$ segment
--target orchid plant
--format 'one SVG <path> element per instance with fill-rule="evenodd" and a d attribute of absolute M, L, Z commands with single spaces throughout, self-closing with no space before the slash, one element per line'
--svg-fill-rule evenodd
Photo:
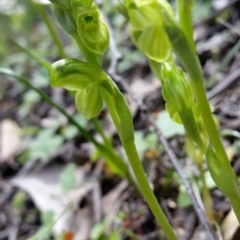
<path fill-rule="evenodd" d="M 190 152 L 198 151 L 198 155 L 205 156 L 210 173 L 217 186 L 229 199 L 239 222 L 240 222 L 240 194 L 238 180 L 231 166 L 219 135 L 215 118 L 212 114 L 210 105 L 207 99 L 206 95 L 201 67 L 195 50 L 191 17 L 194 0 L 189 1 L 177 0 L 178 10 L 178 21 L 174 16 L 171 7 L 166 0 L 152 0 L 148 1 L 132 0 L 125 0 L 124 4 L 127 10 L 131 28 L 131 34 L 134 44 L 149 58 L 149 62 L 153 71 L 159 78 L 162 84 L 163 95 L 166 102 L 166 108 L 171 118 L 178 123 L 183 124 L 186 131 L 188 141 L 193 142 L 188 147 Z M 174 53 L 184 68 L 186 72 L 177 67 L 173 55 Z"/>
<path fill-rule="evenodd" d="M 125 0 L 120 2 L 123 11 L 130 23 L 130 30 L 132 41 L 146 56 L 153 71 L 161 81 L 163 94 L 170 117 L 176 122 L 183 125 L 186 131 L 187 145 L 188 152 L 196 159 L 205 158 L 212 177 L 218 187 L 229 199 L 240 223 L 240 193 L 237 179 L 230 164 L 218 133 L 217 125 L 206 97 L 201 67 L 194 46 L 191 14 L 194 0 L 186 1 L 178 0 L 178 21 L 171 6 L 166 0 Z M 65 31 L 74 38 L 85 60 L 65 58 L 56 62 L 50 68 L 51 87 L 62 87 L 68 90 L 75 91 L 75 102 L 78 112 L 88 119 L 98 116 L 105 102 L 116 128 L 140 189 L 149 206 L 168 239 L 174 240 L 178 238 L 169 223 L 152 191 L 145 174 L 135 145 L 133 124 L 131 114 L 125 98 L 111 78 L 102 68 L 102 58 L 108 47 L 110 38 L 108 28 L 96 3 L 92 0 L 51 0 L 53 10 L 58 21 Z M 176 65 L 176 55 L 185 70 Z"/>

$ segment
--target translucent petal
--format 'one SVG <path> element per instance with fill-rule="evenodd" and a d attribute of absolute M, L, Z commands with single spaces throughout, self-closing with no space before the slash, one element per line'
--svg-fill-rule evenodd
<path fill-rule="evenodd" d="M 167 35 L 164 30 L 162 26 L 158 25 L 151 25 L 144 30 L 139 40 L 140 45 L 140 49 L 144 52 L 147 57 L 158 62 L 161 62 L 167 59 L 170 55 L 172 51 L 172 47 Z"/>

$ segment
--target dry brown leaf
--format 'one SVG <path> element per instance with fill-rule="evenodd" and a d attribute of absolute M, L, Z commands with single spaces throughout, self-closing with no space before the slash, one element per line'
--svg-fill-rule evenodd
<path fill-rule="evenodd" d="M 233 237 L 239 226 L 238 220 L 237 219 L 233 210 L 231 208 L 231 210 L 228 214 L 224 220 L 222 224 L 222 228 L 224 239 L 229 240 L 231 240 Z"/>
<path fill-rule="evenodd" d="M 60 175 L 65 166 L 61 165 L 53 164 L 51 166 L 47 166 L 38 172 L 33 174 L 29 174 L 17 177 L 12 180 L 12 184 L 17 187 L 28 193 L 39 210 L 42 213 L 49 211 L 53 211 L 56 217 L 60 215 L 63 210 L 71 202 L 73 205 L 56 223 L 53 228 L 53 233 L 57 235 L 66 232 L 72 232 L 74 236 L 73 240 L 88 239 L 91 230 L 95 223 L 94 215 L 96 214 L 94 211 L 94 201 L 91 201 L 82 208 L 79 208 L 79 204 L 84 196 L 85 196 L 95 188 L 98 184 L 97 180 L 91 179 L 87 179 L 83 169 L 79 167 L 75 170 L 75 174 L 78 187 L 65 193 L 62 190 L 60 182 Z"/>
<path fill-rule="evenodd" d="M 19 150 L 21 143 L 21 130 L 16 123 L 12 121 L 7 119 L 8 120 L 3 120 L 0 124 L 0 162 L 7 161 L 11 159 Z"/>

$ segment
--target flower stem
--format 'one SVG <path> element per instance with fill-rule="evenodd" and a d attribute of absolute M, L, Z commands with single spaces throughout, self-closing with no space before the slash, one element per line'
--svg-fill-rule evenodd
<path fill-rule="evenodd" d="M 192 15 L 191 17 L 193 7 L 195 0 L 188 0 L 186 3 L 186 0 L 177 0 L 177 4 L 178 10 L 179 20 L 181 28 L 183 31 L 185 35 L 192 50 L 195 51 L 195 46 L 193 38 L 193 34 L 192 19 Z"/>
<path fill-rule="evenodd" d="M 165 234 L 169 240 L 177 240 L 176 234 L 175 233 L 170 225 L 168 220 L 162 210 L 155 196 L 154 195 L 147 179 L 141 163 L 141 161 L 137 152 L 136 147 L 134 141 L 129 141 L 131 142 L 123 143 L 123 146 L 129 160 L 130 164 L 138 183 L 143 195 L 151 210 Z"/>
<path fill-rule="evenodd" d="M 106 145 L 111 145 L 109 139 L 108 141 L 107 137 L 104 132 L 97 118 L 95 117 L 96 118 L 92 118 L 91 120 L 95 128 L 101 136 L 104 141 Z"/>
<path fill-rule="evenodd" d="M 190 78 L 191 83 L 194 90 L 195 96 L 198 103 L 201 114 L 204 124 L 206 128 L 213 147 L 214 148 L 219 160 L 227 173 L 227 175 L 233 176 L 231 179 L 235 179 L 235 174 L 233 170 L 229 161 L 220 137 L 217 127 L 213 118 L 208 100 L 205 91 L 203 78 L 202 71 L 197 55 L 192 50 L 184 34 L 178 25 L 172 20 L 170 20 L 170 16 L 166 18 L 169 20 L 168 25 L 165 26 L 167 34 L 173 45 L 174 50 L 180 61 L 188 73 Z M 234 194 L 228 197 L 230 201 L 234 203 L 233 209 L 240 223 L 240 193 L 238 188 L 235 192 L 234 188 L 233 190 Z M 236 184 L 232 182 L 232 187 Z M 229 179 L 225 179 L 228 181 L 232 181 Z"/>
<path fill-rule="evenodd" d="M 202 190 L 202 195 L 205 208 L 207 218 L 209 222 L 215 221 L 214 216 L 213 208 L 212 207 L 213 205 L 211 195 L 206 183 L 206 179 L 204 173 L 203 167 L 203 163 L 201 161 L 197 166 L 200 173 L 201 180 L 203 185 Z"/>

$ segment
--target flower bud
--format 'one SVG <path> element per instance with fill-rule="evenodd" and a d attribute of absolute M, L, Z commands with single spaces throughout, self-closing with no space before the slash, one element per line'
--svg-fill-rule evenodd
<path fill-rule="evenodd" d="M 52 87 L 63 87 L 69 90 L 77 90 L 89 88 L 90 86 L 99 84 L 107 78 L 107 75 L 99 68 L 95 65 L 75 59 L 63 59 L 59 61 L 58 61 L 53 64 L 52 65 L 50 71 L 50 82 Z"/>

